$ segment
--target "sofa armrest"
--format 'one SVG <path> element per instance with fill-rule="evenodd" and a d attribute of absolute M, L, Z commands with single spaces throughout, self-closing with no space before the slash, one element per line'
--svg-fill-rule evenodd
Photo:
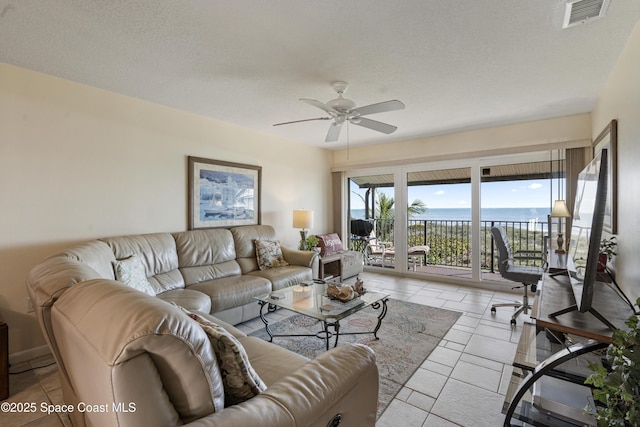
<path fill-rule="evenodd" d="M 284 258 L 289 264 L 302 266 L 312 268 L 314 261 L 318 259 L 318 254 L 313 251 L 305 251 L 296 249 L 292 249 L 281 246 L 282 253 Z"/>
<path fill-rule="evenodd" d="M 285 259 L 289 264 L 302 266 L 312 268 L 312 278 L 317 278 L 319 271 L 319 255 L 314 251 L 306 251 L 294 249 L 290 249 L 283 246 L 281 248 L 283 255 Z"/>
<path fill-rule="evenodd" d="M 378 372 L 373 351 L 364 345 L 355 344 L 338 347 L 320 355 L 296 371 L 273 384 L 264 392 L 246 402 L 226 408 L 222 411 L 200 419 L 187 425 L 194 427 L 204 426 L 259 425 L 264 427 L 303 426 L 326 426 L 339 413 L 347 426 L 375 426 L 378 398 Z"/>

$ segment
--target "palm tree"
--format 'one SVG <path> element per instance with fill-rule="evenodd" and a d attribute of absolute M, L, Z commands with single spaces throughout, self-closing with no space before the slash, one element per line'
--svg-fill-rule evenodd
<path fill-rule="evenodd" d="M 419 199 L 415 199 L 408 207 L 407 209 L 408 217 L 409 219 L 416 215 L 422 214 L 428 210 L 427 205 Z"/>
<path fill-rule="evenodd" d="M 378 202 L 376 207 L 376 211 L 378 218 L 383 219 L 392 219 L 394 215 L 393 207 L 395 202 L 394 198 L 390 197 L 383 193 L 379 194 Z M 408 205 L 407 210 L 408 218 L 424 213 L 427 209 L 426 204 L 419 199 L 415 199 L 412 203 Z"/>
<path fill-rule="evenodd" d="M 378 229 L 377 231 L 378 239 L 382 241 L 393 241 L 394 209 L 393 209 L 395 201 L 393 197 L 390 197 L 384 193 L 380 193 L 377 200 L 376 207 L 376 216 L 380 220 Z M 427 209 L 426 204 L 419 199 L 415 199 L 407 208 L 407 213 L 409 218 L 424 213 Z"/>
<path fill-rule="evenodd" d="M 388 196 L 384 193 L 380 193 L 376 205 L 377 205 L 375 210 L 377 218 L 393 219 L 394 214 L 393 207 L 395 202 L 393 198 Z M 428 209 L 426 204 L 419 199 L 415 199 L 407 208 L 408 218 L 424 213 Z M 356 195 L 364 202 L 364 196 L 358 193 L 354 192 L 352 193 Z"/>

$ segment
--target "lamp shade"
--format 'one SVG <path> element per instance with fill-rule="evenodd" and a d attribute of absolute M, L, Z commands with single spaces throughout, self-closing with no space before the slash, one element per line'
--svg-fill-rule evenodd
<path fill-rule="evenodd" d="M 551 217 L 561 217 L 568 218 L 571 216 L 565 201 L 563 200 L 556 200 L 554 203 L 553 209 L 551 213 Z"/>
<path fill-rule="evenodd" d="M 308 229 L 313 227 L 313 219 L 314 213 L 310 210 L 293 210 L 293 228 Z"/>

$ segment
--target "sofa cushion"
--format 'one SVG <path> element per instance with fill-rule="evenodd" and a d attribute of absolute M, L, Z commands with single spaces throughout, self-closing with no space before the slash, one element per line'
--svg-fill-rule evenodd
<path fill-rule="evenodd" d="M 196 290 L 186 289 L 176 289 L 165 292 L 156 295 L 158 298 L 185 308 L 189 310 L 210 313 L 211 311 L 211 300 L 209 296 Z"/>
<path fill-rule="evenodd" d="M 119 281 L 132 288 L 152 296 L 157 295 L 146 278 L 145 269 L 141 261 L 138 256 L 134 254 L 127 258 L 120 260 L 113 261 L 116 280 Z"/>
<path fill-rule="evenodd" d="M 323 256 L 332 254 L 343 250 L 343 246 L 340 238 L 335 232 L 330 234 L 325 234 L 317 235 L 319 241 L 318 245 L 321 249 L 321 255 Z"/>
<path fill-rule="evenodd" d="M 236 260 L 236 254 L 233 237 L 230 231 L 226 229 L 213 229 L 209 230 L 198 230 L 176 233 L 174 235 L 180 270 L 184 278 L 185 286 L 213 279 L 242 274 L 241 269 Z"/>
<path fill-rule="evenodd" d="M 287 287 L 296 285 L 303 281 L 307 281 L 312 279 L 312 270 L 306 267 L 292 265 L 288 265 L 283 267 L 273 268 L 266 270 L 257 270 L 249 273 L 247 275 L 263 277 L 271 282 L 274 290 L 278 290 Z"/>
<path fill-rule="evenodd" d="M 231 334 L 222 327 L 198 314 L 183 309 L 188 316 L 198 322 L 209 337 L 215 352 L 221 372 L 225 396 L 225 407 L 240 403 L 254 397 L 267 388 L 265 384 L 252 367 L 248 356 L 241 343 Z"/>
<path fill-rule="evenodd" d="M 267 270 L 273 268 L 281 267 L 289 265 L 283 256 L 279 241 L 275 240 L 256 240 L 255 242 L 257 262 L 260 270 Z"/>
<path fill-rule="evenodd" d="M 211 313 L 215 313 L 236 307 L 251 303 L 258 304 L 254 297 L 266 294 L 272 291 L 272 285 L 267 279 L 250 275 L 241 275 L 221 278 L 195 284 L 189 285 L 187 289 L 199 291 L 208 295 L 211 300 Z"/>
<path fill-rule="evenodd" d="M 275 346 L 271 343 L 259 338 L 250 336 L 237 337 L 239 341 L 243 346 L 251 361 L 252 366 L 267 386 L 270 386 L 278 380 L 296 370 L 304 365 L 309 361 L 306 357 L 283 348 L 279 346 Z"/>

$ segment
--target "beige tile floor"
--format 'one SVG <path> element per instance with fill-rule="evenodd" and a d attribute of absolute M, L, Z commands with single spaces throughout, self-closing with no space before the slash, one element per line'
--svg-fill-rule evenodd
<path fill-rule="evenodd" d="M 496 426 L 502 425 L 504 418 L 501 412 L 511 370 L 511 366 L 524 317 L 520 317 L 516 328 L 512 329 L 509 323 L 511 308 L 501 308 L 495 316 L 490 313 L 491 303 L 515 301 L 519 296 L 508 292 L 499 292 L 412 278 L 404 278 L 366 272 L 361 276 L 367 289 L 385 289 L 392 298 L 459 311 L 463 314 L 445 337 L 389 405 L 377 422 L 377 427 L 398 427 Z M 7 402 L 62 403 L 60 384 L 51 357 L 43 357 L 10 368 L 12 372 L 27 371 L 10 377 L 11 395 Z M 38 411 L 34 413 L 0 413 L 0 426 L 67 426 L 71 423 L 65 414 L 48 414 Z M 259 318 L 237 326 L 247 334 L 263 326 Z M 272 321 L 287 314 L 276 312 Z"/>

